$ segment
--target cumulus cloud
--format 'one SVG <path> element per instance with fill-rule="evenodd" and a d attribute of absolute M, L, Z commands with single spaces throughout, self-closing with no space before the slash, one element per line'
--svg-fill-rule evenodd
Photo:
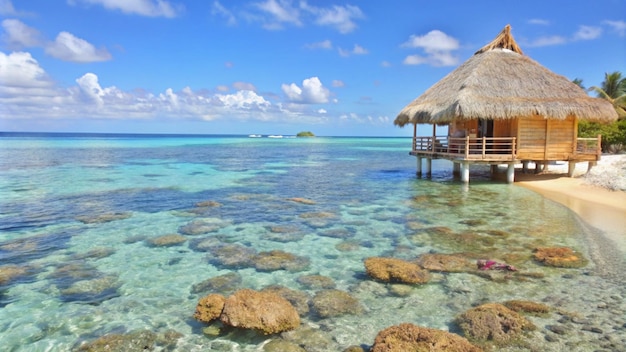
<path fill-rule="evenodd" d="M 46 74 L 43 68 L 40 67 L 38 62 L 27 52 L 14 52 L 8 55 L 0 51 L 0 82 L 4 88 L 12 88 L 19 87 L 23 88 L 44 87 L 51 87 L 53 83 Z"/>
<path fill-rule="evenodd" d="M 573 39 L 576 40 L 592 40 L 597 38 L 601 35 L 602 31 L 602 28 L 598 27 L 592 26 L 581 25 L 576 33 L 574 34 Z"/>
<path fill-rule="evenodd" d="M 46 53 L 54 57 L 65 61 L 80 62 L 89 62 L 106 61 L 111 59 L 111 55 L 105 48 L 97 49 L 90 43 L 67 32 L 59 33 L 54 42 L 50 43 L 45 49 Z"/>
<path fill-rule="evenodd" d="M 626 36 L 626 21 L 616 21 L 606 20 L 602 22 L 602 23 L 611 27 L 613 31 L 614 31 L 620 36 Z"/>
<path fill-rule="evenodd" d="M 256 87 L 251 83 L 245 82 L 235 82 L 234 84 L 233 82 L 233 87 L 237 90 L 243 90 L 256 91 Z"/>
<path fill-rule="evenodd" d="M 22 48 L 40 46 L 42 42 L 41 35 L 37 30 L 16 19 L 6 19 L 2 21 L 2 26 L 5 32 L 3 39 L 9 46 L 9 47 L 21 49 Z"/>
<path fill-rule="evenodd" d="M 459 59 L 452 52 L 459 49 L 460 45 L 458 40 L 438 30 L 433 30 L 422 36 L 415 35 L 411 35 L 407 41 L 400 47 L 421 49 L 426 54 L 416 54 L 407 56 L 402 63 L 409 65 L 429 64 L 435 66 L 453 66 L 459 63 Z"/>
<path fill-rule="evenodd" d="M 83 3 L 100 5 L 107 9 L 114 10 L 118 10 L 126 14 L 132 14 L 150 17 L 165 17 L 169 18 L 176 17 L 179 13 L 183 11 L 183 6 L 179 4 L 172 4 L 171 2 L 164 0 L 68 0 L 69 4 Z"/>
<path fill-rule="evenodd" d="M 282 86 L 282 90 L 291 102 L 307 104 L 326 103 L 329 101 L 330 91 L 324 87 L 318 77 L 313 77 L 303 80 L 301 88 L 294 83 L 289 84 L 291 85 L 283 84 Z"/>

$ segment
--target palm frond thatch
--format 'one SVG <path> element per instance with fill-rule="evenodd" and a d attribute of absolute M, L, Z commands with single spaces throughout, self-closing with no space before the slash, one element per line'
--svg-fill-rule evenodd
<path fill-rule="evenodd" d="M 547 119 L 564 119 L 572 115 L 579 119 L 603 122 L 617 120 L 617 115 L 611 104 L 604 100 L 588 96 L 585 91 L 565 77 L 554 73 L 523 54 L 511 35 L 509 25 L 490 43 L 481 49 L 469 59 L 430 88 L 419 97 L 402 109 L 393 123 L 400 126 L 411 123 L 446 124 L 455 120 L 490 119 L 509 119 L 529 117 L 535 115 L 542 116 Z"/>

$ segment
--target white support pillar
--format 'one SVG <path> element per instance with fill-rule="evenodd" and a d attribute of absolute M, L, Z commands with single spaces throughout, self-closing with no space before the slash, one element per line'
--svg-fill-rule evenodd
<path fill-rule="evenodd" d="M 461 181 L 465 183 L 469 183 L 469 163 L 467 162 L 462 162 L 461 164 L 460 162 L 461 174 Z"/>
<path fill-rule="evenodd" d="M 419 156 L 416 157 L 417 161 L 417 168 L 416 172 L 417 176 L 421 176 L 422 174 L 422 158 Z"/>
<path fill-rule="evenodd" d="M 511 163 L 509 163 L 507 167 L 507 183 L 512 184 L 510 183 L 514 183 L 515 168 L 515 164 Z"/>
<path fill-rule="evenodd" d="M 569 161 L 568 166 L 568 177 L 573 177 L 575 170 L 576 162 L 572 161 Z"/>
<path fill-rule="evenodd" d="M 425 172 L 427 176 L 431 176 L 432 172 L 432 158 L 426 158 L 426 163 Z"/>
<path fill-rule="evenodd" d="M 588 164 L 587 172 L 591 171 L 592 168 L 597 165 L 597 161 L 589 161 Z"/>
<path fill-rule="evenodd" d="M 453 162 L 453 175 L 460 175 L 460 163 L 456 162 Z"/>

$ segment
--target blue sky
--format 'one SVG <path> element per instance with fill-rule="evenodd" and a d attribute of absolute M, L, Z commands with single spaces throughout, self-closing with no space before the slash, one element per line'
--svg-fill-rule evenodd
<path fill-rule="evenodd" d="M 398 128 L 392 124 L 399 110 L 471 56 L 478 49 L 492 40 L 508 23 L 524 53 L 551 70 L 570 79 L 581 78 L 585 86 L 600 85 L 606 72 L 619 71 L 626 75 L 626 0 L 514 1 L 445 1 L 243 0 L 0 0 L 0 131 L 244 134 L 292 134 L 306 130 L 326 136 L 411 136 L 412 128 Z"/>

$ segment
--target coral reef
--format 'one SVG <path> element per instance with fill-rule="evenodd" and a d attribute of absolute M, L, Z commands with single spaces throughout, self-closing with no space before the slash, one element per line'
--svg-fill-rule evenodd
<path fill-rule="evenodd" d="M 325 318 L 338 316 L 348 314 L 359 314 L 363 312 L 363 308 L 357 299 L 353 297 L 348 293 L 344 291 L 333 289 L 318 292 L 312 300 L 312 308 L 320 317 Z"/>
<path fill-rule="evenodd" d="M 224 324 L 235 327 L 256 330 L 265 334 L 272 334 L 295 329 L 300 325 L 300 319 L 297 311 L 287 300 L 277 294 L 269 292 L 262 292 L 249 289 L 242 289 L 225 299 L 224 308 L 221 314 L 220 319 Z"/>
<path fill-rule="evenodd" d="M 173 246 L 181 244 L 188 240 L 187 238 L 181 235 L 177 234 L 168 234 L 152 238 L 147 240 L 147 243 L 151 246 L 158 247 L 162 247 Z"/>
<path fill-rule="evenodd" d="M 536 327 L 523 316 L 501 304 L 495 303 L 487 303 L 471 309 L 463 313 L 457 317 L 456 322 L 460 326 L 466 337 L 472 341 L 481 342 L 493 342 L 499 345 L 505 345 L 516 342 L 522 335 L 525 330 L 532 330 Z"/>
<path fill-rule="evenodd" d="M 411 284 L 422 284 L 428 282 L 430 276 L 428 272 L 416 264 L 403 260 L 394 258 L 370 257 L 365 260 L 364 262 L 367 274 L 374 279 L 383 282 L 395 282 Z"/>
<path fill-rule="evenodd" d="M 131 217 L 133 213 L 127 212 L 116 212 L 112 213 L 108 213 L 96 215 L 90 215 L 80 216 L 76 217 L 76 220 L 86 224 L 104 223 L 113 221 L 126 219 Z"/>
<path fill-rule="evenodd" d="M 587 264 L 587 260 L 583 257 L 581 253 L 576 252 L 570 248 L 566 247 L 540 247 L 535 249 L 534 254 L 535 259 L 545 265 L 554 267 L 569 268 L 579 268 L 583 267 Z"/>
<path fill-rule="evenodd" d="M 254 266 L 259 271 L 264 271 L 287 270 L 293 272 L 302 271 L 308 268 L 310 264 L 309 258 L 301 257 L 279 250 L 273 250 L 266 252 L 260 252 L 254 259 Z"/>
<path fill-rule="evenodd" d="M 479 352 L 483 350 L 462 337 L 445 331 L 417 326 L 409 323 L 405 323 L 384 329 L 377 334 L 374 344 L 370 350 L 372 352 L 395 352 L 404 351 L 427 352 Z"/>
<path fill-rule="evenodd" d="M 309 306 L 310 296 L 306 293 L 301 291 L 293 290 L 283 286 L 279 285 L 273 285 L 264 288 L 260 291 L 269 292 L 277 294 L 284 298 L 292 304 L 296 309 L 299 315 L 303 316 L 309 313 Z"/>
<path fill-rule="evenodd" d="M 419 256 L 415 262 L 421 267 L 430 271 L 447 272 L 466 272 L 474 269 L 472 262 L 462 255 L 452 254 L 438 254 L 426 253 Z"/>
<path fill-rule="evenodd" d="M 201 298 L 197 304 L 195 313 L 194 318 L 199 321 L 206 323 L 210 323 L 210 322 L 219 318 L 224 308 L 225 302 L 225 297 L 219 294 L 210 294 L 206 296 Z"/>
<path fill-rule="evenodd" d="M 335 288 L 336 285 L 333 279 L 329 277 L 321 275 L 305 275 L 297 278 L 297 282 L 306 288 L 311 289 L 330 289 Z"/>
<path fill-rule="evenodd" d="M 200 293 L 211 292 L 223 294 L 227 295 L 232 293 L 238 289 L 242 282 L 242 276 L 237 272 L 230 272 L 225 274 L 210 278 L 199 283 L 193 285 L 191 289 L 191 293 Z"/>
<path fill-rule="evenodd" d="M 544 315 L 550 312 L 551 308 L 549 306 L 539 303 L 530 301 L 520 300 L 511 300 L 503 303 L 503 305 L 512 310 L 519 313 L 525 313 L 539 315 Z"/>

